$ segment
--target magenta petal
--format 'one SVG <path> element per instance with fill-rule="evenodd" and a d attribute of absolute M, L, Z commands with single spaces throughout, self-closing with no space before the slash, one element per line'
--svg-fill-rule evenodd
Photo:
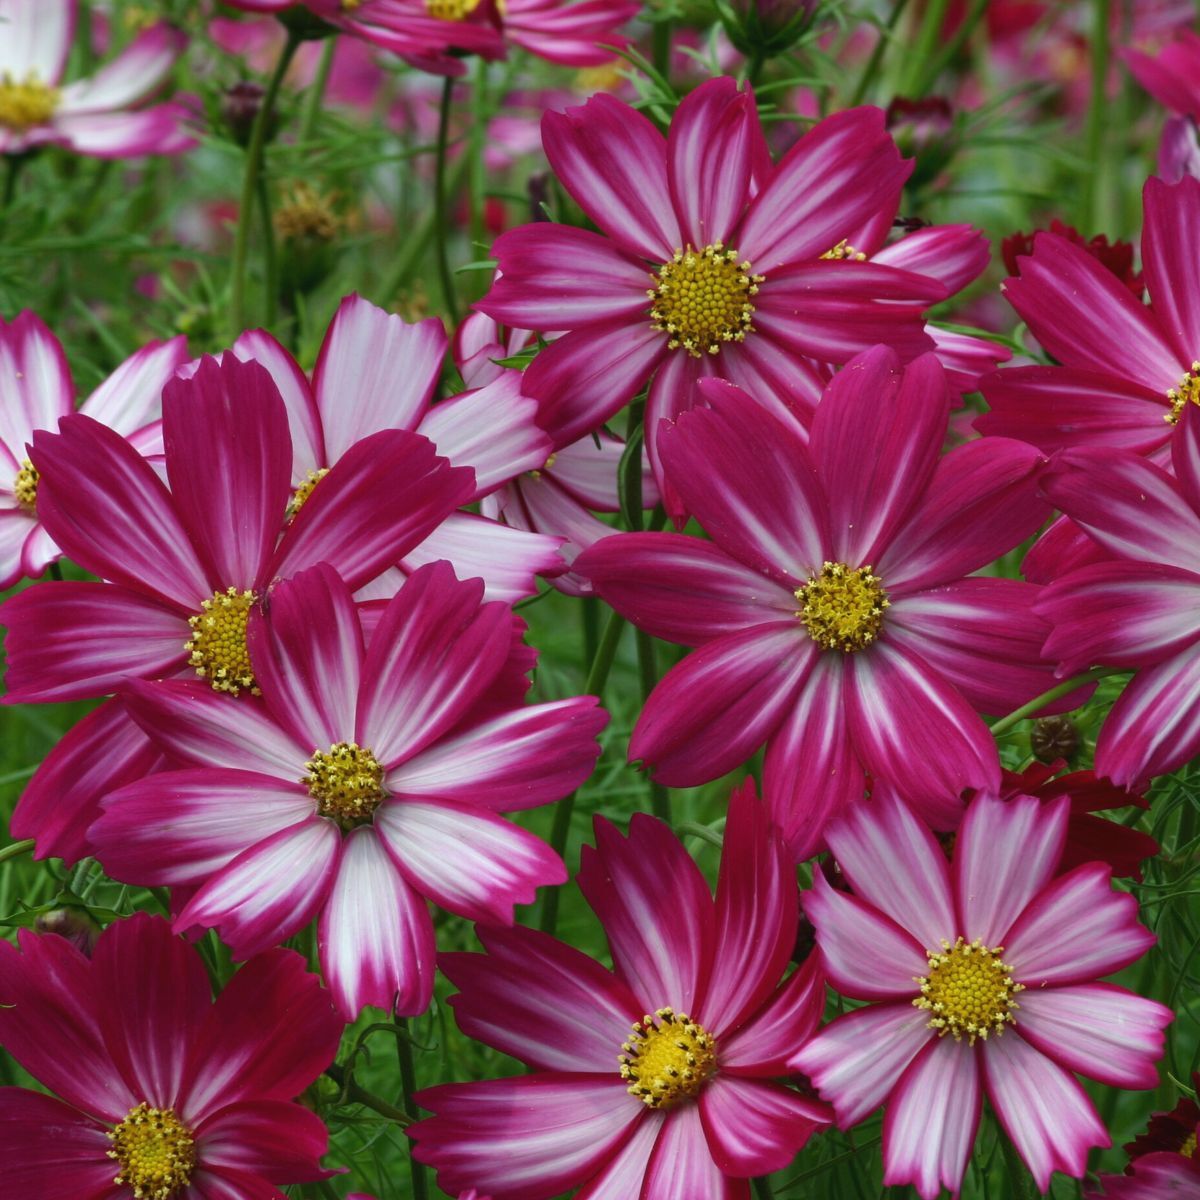
<path fill-rule="evenodd" d="M 163 431 L 168 480 L 182 520 L 220 591 L 229 586 L 252 590 L 280 532 L 290 492 L 291 446 L 286 413 L 277 389 L 265 367 L 226 355 L 220 363 L 205 357 L 192 379 L 174 379 L 165 386 L 163 401 Z"/>
<path fill-rule="evenodd" d="M 820 954 L 809 955 L 802 965 L 746 1023 L 722 1038 L 720 1050 L 721 1070 L 729 1074 L 747 1077 L 776 1077 L 791 1073 L 790 1059 L 816 1030 L 824 1013 L 826 989 Z"/>
<path fill-rule="evenodd" d="M 699 1106 L 690 1104 L 677 1107 L 667 1114 L 648 1163 L 640 1200 L 731 1200 L 731 1184 L 714 1161 L 704 1133 Z"/>
<path fill-rule="evenodd" d="M 630 741 L 630 760 L 640 759 L 653 769 L 655 778 L 668 786 L 693 786 L 719 777 L 747 760 L 779 727 L 819 653 L 796 621 L 759 625 L 705 644 L 670 670 L 654 689 L 639 718 Z"/>
<path fill-rule="evenodd" d="M 721 1171 L 737 1177 L 764 1175 L 785 1168 L 813 1133 L 830 1119 L 826 1106 L 773 1083 L 740 1079 L 722 1074 L 710 1082 L 701 1094 L 699 1102 L 700 1114 L 709 1148 L 714 1161 Z"/>
<path fill-rule="evenodd" d="M 665 533 L 617 534 L 597 542 L 575 561 L 574 570 L 591 581 L 598 595 L 634 624 L 659 639 L 695 646 L 761 623 L 793 617 L 798 604 L 792 591 L 746 566 L 717 547 L 695 537 Z"/>
<path fill-rule="evenodd" d="M 323 902 L 336 876 L 341 850 L 339 829 L 332 822 L 312 817 L 249 848 L 200 888 L 176 919 L 176 927 L 186 932 L 199 928 L 216 928 L 240 960 L 276 945 L 308 923 Z"/>
<path fill-rule="evenodd" d="M 1021 994 L 1018 1018 L 1019 1032 L 1030 1044 L 1068 1069 L 1096 1079 L 1114 1088 L 1154 1088 L 1159 1080 L 1156 1064 L 1163 1052 L 1164 1029 L 1174 1018 L 1174 1012 L 1165 1006 L 1115 986 L 1098 984 L 1027 991 Z"/>
<path fill-rule="evenodd" d="M 106 1047 L 133 1094 L 160 1108 L 173 1107 L 184 1085 L 187 1053 L 211 1005 L 211 986 L 198 951 L 172 932 L 168 921 L 140 912 L 109 926 L 99 940 L 94 953 L 91 989 L 95 997 Z"/>
<path fill-rule="evenodd" d="M 427 1009 L 432 993 L 435 950 L 433 928 L 424 899 L 405 881 L 377 828 L 360 827 L 346 836 L 337 873 L 322 912 L 318 931 L 322 968 L 342 1015 L 351 1020 L 367 1005 L 411 1016 Z"/>
<path fill-rule="evenodd" d="M 1054 1169 L 1078 1178 L 1084 1174 L 1090 1148 L 1110 1146 L 1111 1141 L 1089 1098 L 1071 1076 L 1015 1033 L 986 1041 L 982 1050 L 987 1095 L 1000 1123 L 1029 1168 L 1040 1191 L 1047 1192 Z"/>
<path fill-rule="evenodd" d="M 608 1076 L 549 1073 L 463 1084 L 442 1085 L 416 1094 L 417 1103 L 436 1114 L 409 1128 L 416 1159 L 436 1167 L 439 1187 L 453 1195 L 474 1186 L 498 1200 L 547 1200 L 587 1180 L 622 1145 L 648 1110 L 630 1096 L 615 1070 Z"/>
<path fill-rule="evenodd" d="M 884 1124 L 885 1185 L 913 1184 L 923 1200 L 937 1200 L 943 1186 L 953 1193 L 958 1193 L 978 1128 L 982 1102 L 977 1052 L 965 1042 L 945 1038 L 933 1039 L 904 1072 L 889 1097 Z"/>
<path fill-rule="evenodd" d="M 208 1170 L 242 1171 L 275 1181 L 290 1183 L 327 1177 L 330 1173 L 322 1170 L 318 1161 L 327 1149 L 329 1137 L 325 1124 L 315 1113 L 298 1103 L 257 1099 L 251 1101 L 232 1104 L 209 1117 L 194 1130 L 197 1157 Z"/>
<path fill-rule="evenodd" d="M 667 1114 L 652 1112 L 637 1123 L 628 1139 L 613 1153 L 600 1169 L 575 1195 L 575 1200 L 629 1200 L 640 1195 L 650 1157 Z"/>
<path fill-rule="evenodd" d="M 1182 365 L 1190 365 L 1200 349 L 1200 295 L 1194 274 L 1187 269 L 1187 264 L 1200 259 L 1200 181 L 1185 174 L 1177 184 L 1170 185 L 1155 177 L 1147 179 L 1143 192 L 1144 222 L 1142 238 L 1143 270 L 1153 308 Z"/>
<path fill-rule="evenodd" d="M 193 1175 L 190 1186 L 195 1195 L 195 1200 L 279 1200 L 280 1190 L 259 1175 L 227 1169 L 205 1169 L 202 1164 Z"/>
<path fill-rule="evenodd" d="M 1173 437 L 1171 447 L 1171 464 L 1182 493 L 1193 510 L 1200 511 L 1200 412 L 1195 411 L 1200 406 L 1189 404 L 1185 408 Z"/>
<path fill-rule="evenodd" d="M 692 1013 L 709 971 L 713 949 L 715 911 L 708 886 L 694 862 L 664 823 L 638 813 L 630 821 L 628 840 L 622 837 L 613 825 L 598 817 L 595 823 L 596 848 L 583 847 L 577 883 L 605 929 L 616 970 L 648 1013 L 669 1006 L 679 1013 Z M 661 904 L 664 894 L 673 897 L 669 911 Z"/>
<path fill-rule="evenodd" d="M 1012 967 L 1014 979 L 1030 988 L 1086 982 L 1116 971 L 1138 959 L 1157 939 L 1137 921 L 1137 901 L 1128 893 L 1114 892 L 1110 885 L 1111 873 L 1107 864 L 1088 863 L 1056 878 L 1036 896 L 1004 937 L 1005 959 Z"/>
<path fill-rule="evenodd" d="M 159 750 L 127 713 L 120 700 L 106 701 L 67 732 L 43 760 L 24 790 L 12 816 L 10 832 L 14 839 L 35 838 L 35 857 L 56 856 L 70 866 L 90 852 L 86 836 L 88 828 L 100 815 L 100 799 L 107 793 L 149 773 L 162 760 Z"/>
<path fill-rule="evenodd" d="M 107 1200 L 120 1194 L 112 1185 L 114 1166 L 107 1153 L 113 1146 L 103 1126 L 53 1097 L 19 1088 L 0 1088 L 0 1187 L 6 1195 L 41 1200 Z"/>
<path fill-rule="evenodd" d="M 915 231 L 873 253 L 870 261 L 893 266 L 938 280 L 952 293 L 960 291 L 981 275 L 989 264 L 990 252 L 988 239 L 984 233 L 966 224 L 928 226 Z"/>
<path fill-rule="evenodd" d="M 833 1103 L 840 1128 L 850 1128 L 863 1120 L 882 1104 L 918 1052 L 936 1036 L 928 1027 L 928 1014 L 906 1003 L 865 1006 L 836 1019 L 792 1055 L 791 1068 L 808 1074 L 823 1098 Z"/>
<path fill-rule="evenodd" d="M 480 928 L 479 935 L 488 954 L 442 954 L 437 965 L 461 991 L 450 999 L 459 1026 L 466 1035 L 511 1055 L 534 1069 L 557 1071 L 588 1070 L 603 1074 L 613 1069 L 614 1053 L 628 1037 L 631 1024 L 641 1019 L 645 1009 L 624 984 L 587 955 L 539 931 L 516 925 L 510 929 Z"/>

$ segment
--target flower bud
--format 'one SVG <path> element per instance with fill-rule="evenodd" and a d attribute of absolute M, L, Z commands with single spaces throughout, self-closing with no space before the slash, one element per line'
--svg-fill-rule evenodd
<path fill-rule="evenodd" d="M 1040 718 L 1035 721 L 1031 736 L 1031 748 L 1035 757 L 1043 763 L 1052 763 L 1061 759 L 1071 760 L 1079 751 L 1081 744 L 1081 737 L 1078 729 L 1071 717 L 1066 715 L 1057 715 Z"/>
<path fill-rule="evenodd" d="M 934 180 L 951 160 L 957 148 L 953 119 L 953 110 L 948 100 L 940 95 L 913 100 L 897 96 L 886 110 L 886 126 L 904 156 L 917 159 L 912 178 L 912 186 L 918 189 Z"/>
<path fill-rule="evenodd" d="M 265 89 L 256 83 L 245 81 L 228 88 L 221 99 L 220 116 L 233 141 L 244 148 L 248 145 L 255 120 L 261 108 Z M 268 142 L 275 131 L 273 126 L 267 130 Z"/>
<path fill-rule="evenodd" d="M 85 955 L 90 957 L 101 932 L 101 928 L 86 910 L 75 908 L 58 908 L 42 914 L 35 919 L 34 928 L 39 934 L 56 934 L 63 937 Z"/>
<path fill-rule="evenodd" d="M 718 0 L 717 8 L 730 39 L 738 50 L 745 55 L 762 59 L 780 55 L 790 48 L 811 25 L 819 5 L 819 0 Z"/>

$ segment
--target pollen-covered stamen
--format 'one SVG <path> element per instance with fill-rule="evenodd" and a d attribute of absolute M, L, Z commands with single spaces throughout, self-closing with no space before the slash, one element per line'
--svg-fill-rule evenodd
<path fill-rule="evenodd" d="M 144 1102 L 134 1107 L 122 1121 L 106 1135 L 114 1143 L 106 1155 L 119 1163 L 121 1169 L 112 1182 L 130 1188 L 136 1200 L 167 1200 L 187 1187 L 197 1162 L 192 1132 L 186 1128 L 172 1109 L 158 1109 Z"/>
<path fill-rule="evenodd" d="M 1172 409 L 1163 417 L 1168 424 L 1175 425 L 1181 418 L 1185 407 L 1189 402 L 1200 406 L 1200 361 L 1193 361 L 1188 371 L 1183 377 L 1178 387 L 1167 390 L 1166 397 Z"/>
<path fill-rule="evenodd" d="M 865 261 L 868 255 L 859 251 L 849 244 L 844 238 L 829 250 L 820 255 L 820 259 L 827 260 L 852 261 Z"/>
<path fill-rule="evenodd" d="M 26 75 L 23 81 L 18 82 L 10 72 L 2 72 L 0 76 L 0 127 L 5 127 L 19 133 L 49 121 L 57 109 L 60 101 L 59 89 L 43 84 L 37 75 L 31 72 Z"/>
<path fill-rule="evenodd" d="M 463 21 L 479 7 L 481 0 L 425 0 L 425 4 L 428 14 L 436 19 L 448 21 Z"/>
<path fill-rule="evenodd" d="M 27 458 L 22 461 L 22 465 L 15 478 L 13 488 L 15 497 L 19 505 L 28 512 L 36 511 L 37 492 L 40 475 Z"/>
<path fill-rule="evenodd" d="M 796 614 L 814 641 L 824 649 L 838 650 L 848 653 L 863 649 L 876 640 L 882 627 L 889 600 L 879 577 L 874 574 L 869 564 L 854 569 L 843 563 L 826 561 L 820 572 L 795 591 L 795 597 L 802 605 Z"/>
<path fill-rule="evenodd" d="M 1194 1129 L 1184 1140 L 1179 1149 L 1179 1153 L 1186 1158 L 1193 1159 L 1197 1157 L 1197 1133 Z"/>
<path fill-rule="evenodd" d="M 346 829 L 368 822 L 385 796 L 382 784 L 383 768 L 370 749 L 358 746 L 355 742 L 338 742 L 327 751 L 316 751 L 306 764 L 307 774 L 301 781 L 317 801 L 319 814 L 335 820 Z"/>
<path fill-rule="evenodd" d="M 320 468 L 315 471 L 307 472 L 306 477 L 297 487 L 288 505 L 287 516 L 288 521 L 294 520 L 300 509 L 310 497 L 317 484 L 329 473 L 329 468 Z"/>
<path fill-rule="evenodd" d="M 653 1109 L 672 1107 L 686 1098 L 696 1096 L 704 1083 L 717 1069 L 715 1042 L 707 1031 L 685 1014 L 676 1014 L 671 1008 L 662 1008 L 633 1025 L 631 1038 L 622 1045 L 622 1053 L 618 1059 L 621 1077 L 629 1082 L 628 1092 Z"/>
<path fill-rule="evenodd" d="M 755 308 L 751 300 L 765 280 L 765 276 L 753 274 L 750 261 L 740 261 L 737 252 L 718 241 L 697 251 L 689 244 L 650 276 L 656 286 L 646 291 L 652 302 L 650 312 L 653 328 L 668 335 L 669 349 L 684 348 L 692 357 L 701 357 L 702 353 L 717 354 L 724 343 L 744 341 L 746 334 L 754 330 L 752 320 Z"/>
<path fill-rule="evenodd" d="M 943 939 L 941 952 L 927 951 L 930 966 L 929 975 L 915 979 L 922 994 L 912 1001 L 914 1005 L 930 1012 L 929 1027 L 937 1030 L 939 1037 L 949 1032 L 957 1041 L 966 1036 L 972 1046 L 977 1038 L 986 1039 L 991 1034 L 999 1035 L 1007 1024 L 1016 1024 L 1012 1012 L 1019 1007 L 1013 998 L 1024 986 L 1013 981 L 1011 967 L 1002 961 L 1003 947 L 987 948 L 977 939 L 968 944 L 961 935 L 953 945 Z"/>
<path fill-rule="evenodd" d="M 202 602 L 202 611 L 188 619 L 193 635 L 183 646 L 189 653 L 189 663 L 200 677 L 208 680 L 214 690 L 238 695 L 242 689 L 248 689 L 255 695 L 260 694 L 253 672 L 247 645 L 246 632 L 249 613 L 255 599 L 254 593 L 232 587 Z"/>

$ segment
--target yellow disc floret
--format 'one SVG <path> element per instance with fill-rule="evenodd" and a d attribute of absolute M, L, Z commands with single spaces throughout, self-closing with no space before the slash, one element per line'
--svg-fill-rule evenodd
<path fill-rule="evenodd" d="M 139 1104 L 107 1135 L 113 1144 L 107 1155 L 119 1163 L 120 1171 L 112 1182 L 129 1187 L 137 1200 L 166 1200 L 188 1187 L 196 1162 L 192 1132 L 184 1126 L 172 1109 L 157 1109 L 144 1102 Z"/>
<path fill-rule="evenodd" d="M 36 511 L 37 492 L 40 475 L 27 458 L 22 461 L 22 465 L 15 478 L 13 488 L 15 497 L 19 505 L 28 512 Z"/>
<path fill-rule="evenodd" d="M 303 241 L 332 242 L 341 228 L 342 222 L 334 207 L 335 196 L 323 194 L 309 184 L 302 182 L 295 185 L 275 211 L 272 218 L 275 229 L 280 238 L 285 241 Z"/>
<path fill-rule="evenodd" d="M 306 765 L 308 774 L 301 780 L 317 802 L 320 815 L 334 819 L 346 829 L 369 821 L 385 796 L 382 784 L 384 771 L 372 751 L 353 742 L 338 742 L 327 751 L 315 751 Z"/>
<path fill-rule="evenodd" d="M 1016 1024 L 1012 1011 L 1018 1007 L 1013 998 L 1024 986 L 1013 982 L 1011 967 L 1002 961 L 1003 947 L 986 948 L 978 939 L 968 944 L 960 935 L 953 945 L 943 939 L 941 952 L 927 951 L 930 967 L 928 976 L 916 978 L 921 994 L 912 1004 L 930 1012 L 929 1027 L 937 1030 L 940 1037 L 950 1032 L 957 1041 L 966 1036 L 973 1045 L 977 1038 L 985 1039 L 991 1034 L 999 1035 L 1007 1024 Z"/>
<path fill-rule="evenodd" d="M 429 15 L 437 19 L 448 21 L 461 21 L 467 19 L 479 6 L 482 0 L 425 0 L 426 9 Z"/>
<path fill-rule="evenodd" d="M 1200 404 L 1200 361 L 1193 361 L 1188 372 L 1183 377 L 1178 387 L 1169 389 L 1166 396 L 1171 408 L 1164 418 L 1170 425 L 1178 424 L 1187 403 Z"/>
<path fill-rule="evenodd" d="M 821 259 L 827 260 L 850 261 L 865 261 L 867 257 L 865 253 L 856 250 L 844 238 L 829 250 L 820 255 Z"/>
<path fill-rule="evenodd" d="M 717 1069 L 715 1044 L 711 1036 L 685 1014 L 676 1014 L 671 1008 L 662 1008 L 633 1025 L 631 1038 L 622 1045 L 622 1052 L 618 1059 L 621 1077 L 629 1082 L 628 1092 L 653 1109 L 668 1108 L 687 1098 L 696 1096 L 704 1083 Z"/>
<path fill-rule="evenodd" d="M 329 473 L 329 468 L 319 468 L 317 471 L 308 471 L 306 477 L 295 490 L 288 506 L 288 521 L 293 520 L 303 505 L 310 497 L 317 484 Z"/>
<path fill-rule="evenodd" d="M 802 605 L 796 614 L 814 641 L 822 648 L 850 653 L 865 648 L 878 638 L 889 601 L 879 577 L 873 574 L 870 564 L 854 569 L 843 563 L 826 561 L 820 572 L 795 591 L 795 597 Z"/>
<path fill-rule="evenodd" d="M 7 71 L 0 75 L 0 126 L 19 133 L 49 121 L 59 105 L 60 93 L 58 89 L 46 85 L 31 71 L 20 83 Z"/>
<path fill-rule="evenodd" d="M 247 645 L 246 632 L 249 613 L 255 599 L 254 593 L 231 587 L 202 602 L 202 611 L 187 619 L 193 635 L 183 646 L 189 653 L 189 663 L 200 677 L 208 680 L 215 690 L 237 695 L 246 688 L 256 695 L 261 693 L 254 678 Z"/>
<path fill-rule="evenodd" d="M 1187 1158 L 1196 1158 L 1197 1144 L 1197 1133 L 1194 1129 L 1184 1140 L 1179 1149 L 1179 1153 Z"/>
<path fill-rule="evenodd" d="M 646 292 L 652 301 L 650 312 L 653 328 L 668 335 L 668 344 L 671 349 L 682 347 L 693 357 L 701 357 L 703 353 L 718 354 L 723 343 L 744 341 L 746 334 L 753 331 L 752 317 L 755 310 L 752 301 L 765 277 L 753 274 L 750 261 L 740 261 L 737 252 L 718 241 L 697 251 L 690 244 L 678 251 L 650 277 L 655 286 Z"/>

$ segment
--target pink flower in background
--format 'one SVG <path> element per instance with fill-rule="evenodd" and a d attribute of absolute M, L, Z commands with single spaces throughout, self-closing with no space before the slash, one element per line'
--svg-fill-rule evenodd
<path fill-rule="evenodd" d="M 143 728 L 183 770 L 155 774 L 112 793 L 90 835 L 95 854 L 118 880 L 194 889 L 175 922 L 181 931 L 215 927 L 240 959 L 298 933 L 318 913 L 321 968 L 343 1013 L 351 1019 L 367 1004 L 411 1015 L 428 1007 L 434 976 L 434 936 L 425 898 L 472 920 L 511 924 L 514 904 L 532 902 L 537 886 L 566 882 L 566 870 L 554 850 L 498 813 L 544 805 L 566 795 L 590 776 L 598 754 L 596 736 L 608 718 L 592 696 L 526 706 L 527 673 L 537 657 L 519 641 L 524 627 L 503 603 L 482 603 L 480 581 L 458 582 L 445 562 L 418 569 L 384 610 L 366 644 L 349 588 L 324 564 L 270 589 L 267 609 L 250 618 L 250 663 L 263 700 L 234 705 L 199 682 L 131 684 L 124 700 Z"/>
<path fill-rule="evenodd" d="M 1131 48 L 1124 49 L 1120 53 L 1135 79 L 1155 100 L 1174 113 L 1200 119 L 1200 35 L 1189 29 L 1179 29 L 1170 40 L 1154 54 Z"/>
<path fill-rule="evenodd" d="M 0 154 L 19 154 L 45 145 L 56 145 L 83 155 L 105 158 L 181 153 L 196 144 L 182 126 L 188 111 L 180 104 L 162 104 L 134 111 L 130 107 L 160 84 L 186 45 L 186 35 L 162 22 L 142 32 L 119 56 L 89 79 L 62 82 L 74 33 L 78 0 L 0 0 Z"/>
<path fill-rule="evenodd" d="M 1032 798 L 974 800 L 958 834 L 952 867 L 928 830 L 897 800 L 879 800 L 850 810 L 828 829 L 828 844 L 853 892 L 835 891 L 818 871 L 804 901 L 830 981 L 841 993 L 869 1004 L 833 1021 L 790 1058 L 791 1068 L 805 1072 L 836 1111 L 839 1127 L 851 1128 L 884 1103 L 883 1148 L 886 1185 L 912 1184 L 925 1200 L 935 1200 L 943 1186 L 956 1194 L 974 1143 L 984 1094 L 1043 1193 L 1054 1170 L 1083 1176 L 1089 1147 L 1109 1145 L 1109 1136 L 1073 1071 L 1118 1088 L 1154 1088 L 1170 1009 L 1115 986 L 1092 981 L 1134 963 L 1156 940 L 1137 920 L 1135 898 L 1111 890 L 1108 867 L 1095 863 L 1055 875 L 1068 828 L 1066 798 L 1045 806 Z"/>
<path fill-rule="evenodd" d="M 1200 1169 L 1194 1160 L 1177 1153 L 1157 1153 L 1138 1159 L 1125 1175 L 1102 1174 L 1097 1178 L 1101 1189 L 1085 1192 L 1086 1200 L 1200 1200 Z"/>
<path fill-rule="evenodd" d="M 1167 120 L 1164 124 L 1158 159 L 1159 174 L 1167 183 L 1176 183 L 1186 175 L 1200 180 L 1200 131 L 1195 120 L 1189 117 L 1175 117 Z"/>
<path fill-rule="evenodd" d="M 39 478 L 26 449 L 38 429 L 56 433 L 59 418 L 75 412 L 75 387 L 59 340 L 35 314 L 25 310 L 9 325 L 0 318 L 0 454 L 10 482 L 0 485 L 0 589 L 7 589 L 22 577 L 35 577 L 60 556 L 60 551 L 40 521 L 37 508 Z M 162 441 L 158 425 L 163 387 L 187 357 L 186 339 L 180 335 L 165 342 L 150 342 L 120 365 L 84 402 L 79 411 L 124 436 L 141 453 L 153 453 Z"/>
<path fill-rule="evenodd" d="M 612 47 L 625 47 L 630 40 L 616 32 L 637 15 L 641 6 L 636 0 L 504 0 L 498 5 L 504 37 L 519 47 L 548 61 L 568 66 L 584 67 L 606 65 L 613 60 Z"/>
<path fill-rule="evenodd" d="M 461 992 L 449 1000 L 464 1033 L 521 1060 L 534 1073 L 490 1081 L 440 1086 L 418 1094 L 417 1101 L 436 1115 L 409 1128 L 416 1158 L 437 1167 L 440 1187 L 452 1193 L 473 1184 L 499 1200 L 544 1200 L 583 1184 L 582 1196 L 640 1197 L 644 1200 L 746 1199 L 749 1177 L 782 1169 L 829 1115 L 825 1106 L 770 1080 L 786 1074 L 785 1061 L 818 1027 L 825 996 L 816 955 L 781 984 L 794 944 L 798 920 L 794 876 L 750 782 L 731 797 L 715 902 L 703 875 L 664 823 L 635 814 L 627 839 L 601 817 L 595 823 L 596 849 L 585 846 L 578 884 L 606 930 L 614 964 L 611 972 L 577 950 L 529 928 L 478 930 L 487 955 L 445 954 L 439 964 Z"/>
<path fill-rule="evenodd" d="M 749 397 L 714 380 L 699 386 L 709 406 L 686 413 L 660 437 L 667 477 L 713 542 L 671 533 L 622 534 L 599 541 L 574 564 L 607 602 L 652 636 L 698 648 L 659 681 L 636 723 L 628 751 L 667 786 L 692 787 L 738 768 L 765 743 L 764 794 L 797 860 L 821 848 L 825 822 L 864 793 L 866 774 L 901 791 L 940 829 L 956 826 L 964 788 L 998 789 L 1001 773 L 994 740 L 976 711 L 1004 714 L 1054 685 L 1053 668 L 1039 656 L 1048 625 L 1032 611 L 1038 588 L 1016 580 L 972 576 L 1035 531 L 1049 511 L 1035 490 L 1044 459 L 1025 442 L 981 438 L 940 456 L 950 408 L 943 370 L 931 353 L 902 368 L 894 351 L 878 346 L 837 373 L 816 410 L 809 443 Z"/>
<path fill-rule="evenodd" d="M 328 1144 L 325 1126 L 311 1110 L 293 1101 L 333 1060 L 343 1028 L 326 993 L 293 951 L 276 950 L 252 960 L 235 975 L 214 1003 L 201 957 L 160 918 L 138 913 L 105 929 L 90 960 L 57 935 L 35 936 L 22 929 L 18 947 L 0 940 L 0 1043 L 28 1073 L 62 1099 L 21 1088 L 0 1088 L 0 1190 L 12 1197 L 114 1200 L 170 1196 L 175 1200 L 278 1196 L 277 1187 L 330 1176 L 318 1163 Z"/>

